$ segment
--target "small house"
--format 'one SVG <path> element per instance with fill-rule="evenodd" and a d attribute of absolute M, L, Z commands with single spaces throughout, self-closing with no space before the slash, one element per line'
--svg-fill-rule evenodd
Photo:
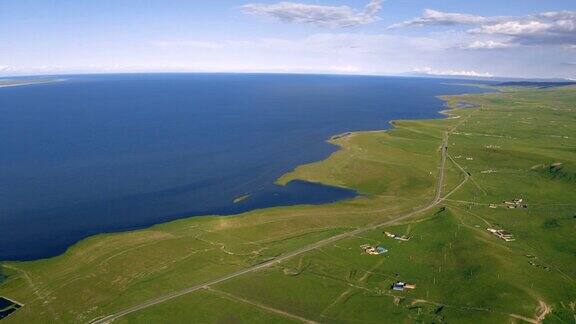
<path fill-rule="evenodd" d="M 398 282 L 393 284 L 392 289 L 398 291 L 403 291 L 405 287 L 405 283 L 401 282 Z"/>
<path fill-rule="evenodd" d="M 388 250 L 381 246 L 377 246 L 379 247 L 376 247 L 376 253 L 378 254 L 382 254 L 388 252 Z"/>
<path fill-rule="evenodd" d="M 416 287 L 416 285 L 403 282 L 397 282 L 392 285 L 392 289 L 398 291 L 402 291 L 405 289 L 415 289 Z"/>

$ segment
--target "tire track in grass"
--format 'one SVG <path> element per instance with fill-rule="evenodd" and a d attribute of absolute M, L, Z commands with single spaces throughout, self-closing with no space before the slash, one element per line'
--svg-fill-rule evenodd
<path fill-rule="evenodd" d="M 211 287 L 207 287 L 206 290 L 222 298 L 234 301 L 238 301 L 243 303 L 248 304 L 269 312 L 296 320 L 304 323 L 317 324 L 317 322 L 286 311 L 271 307 L 254 301 L 248 300 L 230 293 L 215 289 Z"/>

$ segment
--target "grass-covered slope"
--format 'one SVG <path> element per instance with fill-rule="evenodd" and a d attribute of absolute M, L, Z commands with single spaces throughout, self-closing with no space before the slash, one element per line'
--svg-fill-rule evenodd
<path fill-rule="evenodd" d="M 475 107 L 450 110 L 450 117 L 440 120 L 396 121 L 393 131 L 353 133 L 330 140 L 342 148 L 326 160 L 300 167 L 277 180 L 281 183 L 301 179 L 357 189 L 365 196 L 331 205 L 282 207 L 255 211 L 238 216 L 189 218 L 134 232 L 99 235 L 80 242 L 59 257 L 31 262 L 7 262 L 1 267 L 8 280 L 0 284 L 0 294 L 26 305 L 2 321 L 9 323 L 84 322 L 238 271 L 334 236 L 371 224 L 392 220 L 428 204 L 434 198 L 443 132 L 450 132 L 442 204 L 413 217 L 334 242 L 273 265 L 134 312 L 118 319 L 122 322 L 218 323 L 291 322 L 311 321 L 340 323 L 425 322 L 500 322 L 521 321 L 574 322 L 576 314 L 576 184 L 573 180 L 576 157 L 576 91 L 570 87 L 483 95 L 466 95 L 445 98 L 453 108 L 465 101 Z M 389 250 L 386 254 L 374 256 L 361 252 L 362 244 L 381 245 Z M 507 242 L 488 232 L 486 228 L 505 229 L 513 234 L 515 241 Z M 414 290 L 394 291 L 389 288 L 397 280 L 416 284 Z M 383 231 L 412 237 L 408 242 L 387 237 Z M 519 208 L 508 208 L 501 202 L 523 198 Z"/>

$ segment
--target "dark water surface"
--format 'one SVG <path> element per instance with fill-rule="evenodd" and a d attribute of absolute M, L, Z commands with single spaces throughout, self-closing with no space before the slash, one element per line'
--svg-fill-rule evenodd
<path fill-rule="evenodd" d="M 284 188 L 272 184 L 276 178 L 300 164 L 324 159 L 337 148 L 325 142 L 330 136 L 343 132 L 389 128 L 389 120 L 398 119 L 439 117 L 443 102 L 434 97 L 443 94 L 485 92 L 477 88 L 445 84 L 446 80 L 413 78 L 342 76 L 218 74 L 142 74 L 122 75 L 73 76 L 56 83 L 0 88 L 0 260 L 30 259 L 56 255 L 81 238 L 98 233 L 132 229 L 191 215 L 228 214 L 270 206 L 325 203 L 355 197 L 354 191 L 295 181 Z M 236 205 L 232 200 L 246 194 L 252 195 Z"/>

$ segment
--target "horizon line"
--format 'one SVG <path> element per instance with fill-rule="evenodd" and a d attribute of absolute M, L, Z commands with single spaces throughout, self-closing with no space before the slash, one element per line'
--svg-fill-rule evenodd
<path fill-rule="evenodd" d="M 518 80 L 552 80 L 575 81 L 569 78 L 553 77 L 523 77 L 501 76 L 478 76 L 460 75 L 438 74 L 412 73 L 408 72 L 399 74 L 356 73 L 328 72 L 320 72 L 262 71 L 100 71 L 98 72 L 64 72 L 58 73 L 0 74 L 0 80 L 13 78 L 18 79 L 34 77 L 33 78 L 69 76 L 98 75 L 118 75 L 173 74 L 232 74 L 236 75 L 238 74 L 255 75 L 259 74 L 274 75 L 307 75 L 330 76 L 350 76 L 373 77 L 388 77 L 411 78 L 427 78 L 465 80 L 492 81 L 498 81 L 499 79 Z"/>

